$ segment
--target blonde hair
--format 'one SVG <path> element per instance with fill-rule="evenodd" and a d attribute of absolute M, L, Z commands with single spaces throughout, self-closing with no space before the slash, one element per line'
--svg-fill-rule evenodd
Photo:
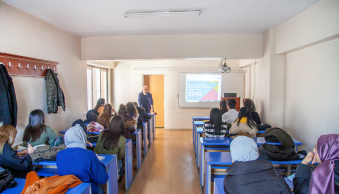
<path fill-rule="evenodd" d="M 14 141 L 17 133 L 17 131 L 12 125 L 6 124 L 8 125 L 2 125 L 4 126 L 0 127 L 0 154 L 2 154 L 5 143 L 7 143 L 11 145 Z"/>

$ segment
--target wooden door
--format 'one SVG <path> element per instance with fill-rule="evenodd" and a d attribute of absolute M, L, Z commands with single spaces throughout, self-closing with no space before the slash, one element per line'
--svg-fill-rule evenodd
<path fill-rule="evenodd" d="M 152 95 L 153 99 L 154 111 L 157 112 L 156 121 L 156 127 L 163 128 L 164 126 L 164 75 L 144 75 L 144 85 L 148 86 L 149 91 Z"/>

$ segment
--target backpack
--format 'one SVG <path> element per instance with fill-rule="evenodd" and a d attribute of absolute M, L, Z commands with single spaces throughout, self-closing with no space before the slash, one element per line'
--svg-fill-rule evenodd
<path fill-rule="evenodd" d="M 7 189 L 8 188 L 15 187 L 17 184 L 16 180 L 14 180 L 14 176 L 7 171 L 9 170 L 6 170 L 1 167 L 0 168 L 0 193 Z"/>
<path fill-rule="evenodd" d="M 51 145 L 51 147 L 58 147 L 60 145 L 65 144 L 64 140 L 64 136 L 60 137 L 58 137 L 54 139 Z"/>
<path fill-rule="evenodd" d="M 86 123 L 95 122 L 96 122 L 99 115 L 99 113 L 97 111 L 93 110 L 89 110 L 86 115 Z"/>

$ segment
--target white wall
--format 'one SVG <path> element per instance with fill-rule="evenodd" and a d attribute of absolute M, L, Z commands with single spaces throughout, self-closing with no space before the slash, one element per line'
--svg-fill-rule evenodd
<path fill-rule="evenodd" d="M 210 114 L 210 108 L 204 109 L 178 108 L 178 71 L 134 71 L 134 68 L 151 67 L 217 67 L 221 60 L 153 60 L 151 61 L 125 61 L 117 62 L 117 66 L 114 70 L 114 104 L 116 109 L 121 103 L 125 104 L 130 101 L 137 101 L 138 95 L 142 88 L 143 82 L 143 75 L 156 74 L 164 74 L 165 109 L 165 129 L 192 129 L 192 125 L 191 121 L 193 116 L 205 116 Z M 227 60 L 227 65 L 231 67 L 238 67 L 238 60 Z"/>
<path fill-rule="evenodd" d="M 280 25 L 276 27 L 276 53 L 279 54 L 292 52 L 315 44 L 319 44 L 321 42 L 330 40 L 338 37 L 339 27 L 339 0 L 321 0 L 310 8 Z"/>
<path fill-rule="evenodd" d="M 323 134 L 338 133 L 338 121 L 339 113 L 338 109 L 339 104 L 337 100 L 339 92 L 337 85 L 339 78 L 337 75 L 339 68 L 338 64 L 339 58 L 338 54 L 339 48 L 339 1 L 333 0 L 322 0 L 307 10 L 273 29 L 266 31 L 263 36 L 264 42 L 264 51 L 263 58 L 259 59 L 255 69 L 256 75 L 254 80 L 254 69 L 252 64 L 251 69 L 251 92 L 254 91 L 253 85 L 256 80 L 256 86 L 254 100 L 259 109 L 260 115 L 263 121 L 285 129 L 293 137 L 303 142 L 301 149 L 312 150 L 318 137 Z M 242 67 L 245 62 L 240 61 L 239 63 Z"/>
<path fill-rule="evenodd" d="M 295 52 L 286 55 L 286 91 L 285 114 L 285 120 L 284 125 L 286 130 L 294 137 L 302 141 L 304 144 L 303 148 L 311 151 L 318 137 L 323 134 L 339 133 L 338 128 L 339 124 L 338 120 L 339 116 L 339 103 L 338 99 L 339 93 L 338 87 L 339 79 L 338 73 L 339 69 L 338 63 L 339 59 L 338 50 L 339 52 L 339 39 L 330 41 Z"/>
<path fill-rule="evenodd" d="M 47 115 L 47 124 L 56 131 L 64 129 L 70 126 L 75 119 L 83 117 L 87 110 L 86 83 L 86 64 L 80 61 L 81 50 L 81 42 L 80 38 L 64 31 L 37 18 L 9 5 L 0 0 L 0 22 L 1 26 L 0 35 L 0 51 L 3 52 L 25 56 L 59 62 L 57 67 L 58 71 L 58 77 L 66 99 L 66 112 L 64 112 L 60 106 L 57 114 L 51 114 Z M 23 77 L 13 76 L 13 80 L 15 88 L 18 107 L 18 123 L 17 127 L 18 131 L 16 142 L 21 142 L 23 131 L 28 122 L 28 117 L 30 112 L 35 109 L 41 109 L 47 114 L 45 86 L 44 78 L 28 77 Z"/>
<path fill-rule="evenodd" d="M 227 34 L 225 35 L 169 35 L 147 36 L 121 36 L 99 37 L 94 37 L 82 38 L 82 56 L 82 60 L 112 60 L 141 59 L 174 59 L 197 58 L 220 58 L 237 59 L 258 58 L 262 57 L 262 34 L 248 34 L 244 35 L 238 34 Z"/>

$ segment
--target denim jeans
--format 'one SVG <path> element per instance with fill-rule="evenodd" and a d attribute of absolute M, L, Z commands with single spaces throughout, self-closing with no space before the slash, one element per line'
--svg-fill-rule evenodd
<path fill-rule="evenodd" d="M 123 176 L 123 170 L 122 166 L 123 166 L 122 164 L 122 160 L 118 160 L 118 174 L 119 176 Z"/>

